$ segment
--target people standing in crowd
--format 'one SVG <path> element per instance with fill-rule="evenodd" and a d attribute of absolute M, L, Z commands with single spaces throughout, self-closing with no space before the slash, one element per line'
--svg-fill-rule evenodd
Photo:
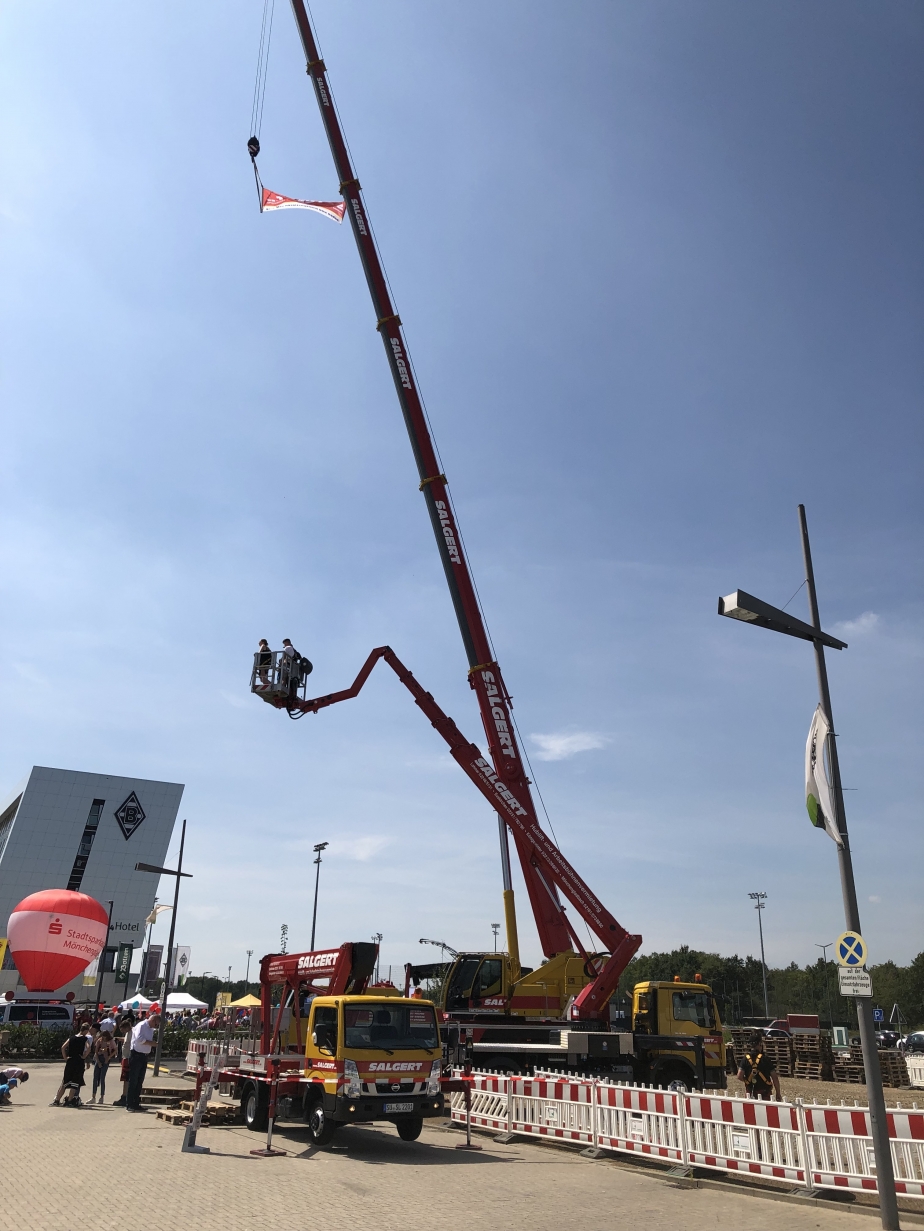
<path fill-rule="evenodd" d="M 135 1022 L 134 1014 L 130 1010 L 124 1014 L 120 1020 L 121 1040 L 121 1072 L 120 1077 L 122 1084 L 122 1092 L 120 1097 L 114 1101 L 114 1106 L 125 1106 L 127 1092 L 129 1069 L 129 1063 L 131 1051 L 131 1035 Z"/>
<path fill-rule="evenodd" d="M 146 1074 L 148 1057 L 153 1047 L 161 1020 L 159 1011 L 149 1013 L 148 1017 L 137 1024 L 131 1032 L 131 1051 L 129 1059 L 129 1070 L 128 1087 L 126 1093 L 126 1110 L 133 1112 L 139 1112 L 144 1110 L 140 1105 L 141 1092 Z"/>
<path fill-rule="evenodd" d="M 81 1107 L 80 1090 L 84 1084 L 85 1061 L 90 1051 L 89 1026 L 85 1021 L 76 1032 L 62 1046 L 61 1051 L 65 1066 L 62 1082 L 51 1105 L 60 1107 L 62 1096 L 65 1095 L 63 1106 Z"/>
<path fill-rule="evenodd" d="M 117 1053 L 118 1049 L 113 1039 L 113 1034 L 108 1030 L 101 1030 L 93 1051 L 94 1066 L 92 1095 L 89 1101 L 91 1105 L 97 1102 L 101 1105 L 104 1104 L 106 1075 L 109 1065 Z M 97 1089 L 100 1095 L 97 1100 Z"/>

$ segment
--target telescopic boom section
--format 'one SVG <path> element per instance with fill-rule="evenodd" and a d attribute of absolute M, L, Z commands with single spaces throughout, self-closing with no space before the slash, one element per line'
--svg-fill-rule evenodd
<path fill-rule="evenodd" d="M 352 167 L 327 77 L 303 0 L 291 0 L 314 89 L 376 315 L 376 327 L 381 335 L 415 459 L 420 481 L 469 663 L 469 681 L 477 696 L 498 786 L 492 801 L 511 826 L 544 953 L 549 957 L 573 947 L 584 950 L 557 896 L 559 888 L 575 906 L 612 955 L 608 968 L 631 939 L 636 943 L 622 960 L 623 967 L 642 941 L 630 937 L 602 907 L 540 828 L 510 714 L 510 700 L 499 667 L 493 658 L 446 484 L 446 477 L 440 471 L 399 318 L 392 303 L 359 182 Z"/>

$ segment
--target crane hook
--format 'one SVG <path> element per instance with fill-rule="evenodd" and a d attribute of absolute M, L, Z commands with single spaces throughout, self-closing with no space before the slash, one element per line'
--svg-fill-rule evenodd
<path fill-rule="evenodd" d="M 260 151 L 260 142 L 256 136 L 252 136 L 249 140 L 247 144 L 248 151 L 252 160 L 255 160 Z"/>

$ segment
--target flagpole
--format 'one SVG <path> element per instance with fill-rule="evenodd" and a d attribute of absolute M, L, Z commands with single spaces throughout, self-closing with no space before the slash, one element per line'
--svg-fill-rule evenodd
<path fill-rule="evenodd" d="M 870 1126 L 873 1141 L 882 1226 L 885 1231 L 898 1231 L 899 1221 L 893 1168 L 881 1071 L 870 999 L 857 997 L 855 1002 L 862 1048 L 869 1104 Z M 816 637 L 813 641 L 821 705 L 830 729 L 828 745 L 836 814 L 836 826 L 841 840 L 837 847 L 846 929 L 861 933 L 860 920 L 848 834 L 823 642 Z M 812 560 L 804 505 L 800 504 L 798 509 L 811 624 L 820 634 L 821 630 Z M 821 748 L 822 773 L 824 752 Z"/>

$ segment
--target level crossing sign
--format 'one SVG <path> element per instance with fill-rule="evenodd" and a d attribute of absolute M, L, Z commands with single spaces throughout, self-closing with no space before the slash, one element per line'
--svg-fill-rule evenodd
<path fill-rule="evenodd" d="M 867 957 L 867 946 L 861 935 L 854 931 L 847 931 L 838 938 L 836 945 L 836 955 L 838 963 L 842 966 L 848 968 L 861 968 L 866 965 Z"/>

